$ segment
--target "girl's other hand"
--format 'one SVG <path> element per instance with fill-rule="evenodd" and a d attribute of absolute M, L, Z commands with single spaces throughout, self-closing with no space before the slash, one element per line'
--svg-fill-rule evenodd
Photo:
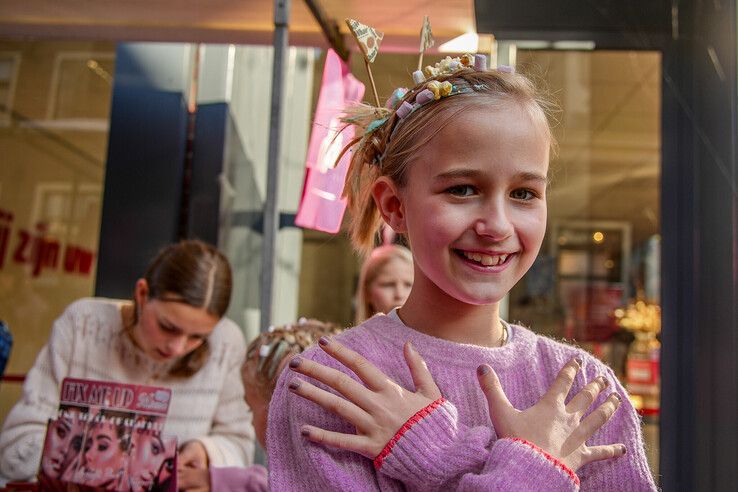
<path fill-rule="evenodd" d="M 589 383 L 567 404 L 565 400 L 581 367 L 580 363 L 575 359 L 565 365 L 558 375 L 548 392 L 534 406 L 522 411 L 515 409 L 506 397 L 496 373 L 489 365 L 483 364 L 477 369 L 480 385 L 488 401 L 491 420 L 499 438 L 520 438 L 539 447 L 575 471 L 590 462 L 618 457 L 626 453 L 624 444 L 615 444 L 589 447 L 584 443 L 611 418 L 621 402 L 619 393 L 611 393 L 606 400 L 584 419 L 583 417 L 601 392 L 608 386 L 607 380 L 601 376 Z"/>
<path fill-rule="evenodd" d="M 403 425 L 416 413 L 442 396 L 423 360 L 408 341 L 404 347 L 404 356 L 415 386 L 415 392 L 407 390 L 391 380 L 364 357 L 335 341 L 322 337 L 318 343 L 324 351 L 356 374 L 364 384 L 358 382 L 342 372 L 307 359 L 296 357 L 291 360 L 290 369 L 319 381 L 343 395 L 345 399 L 294 377 L 288 385 L 291 391 L 315 403 L 342 418 L 356 428 L 357 434 L 347 434 L 330 431 L 305 424 L 300 431 L 311 441 L 355 452 L 371 459 L 375 459 Z"/>

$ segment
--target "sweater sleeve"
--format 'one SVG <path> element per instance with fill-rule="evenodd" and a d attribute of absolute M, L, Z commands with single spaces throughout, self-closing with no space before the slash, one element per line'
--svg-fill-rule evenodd
<path fill-rule="evenodd" d="M 408 422 L 375 460 L 375 465 L 380 472 L 402 482 L 410 490 L 461 490 L 472 491 L 495 490 L 541 490 L 572 491 L 579 489 L 579 479 L 572 471 L 534 445 L 518 439 L 496 439 L 491 428 L 484 426 L 469 428 L 459 424 L 456 408 L 447 400 L 428 411 L 422 410 Z"/>
<path fill-rule="evenodd" d="M 245 467 L 210 467 L 210 490 L 218 492 L 267 492 L 268 488 L 267 470 L 262 466 L 256 465 Z"/>
<path fill-rule="evenodd" d="M 238 328 L 231 325 L 237 332 L 234 337 L 229 337 L 224 363 L 224 378 L 222 382 L 217 382 L 221 385 L 216 408 L 209 434 L 197 438 L 203 445 L 207 452 L 210 465 L 223 467 L 232 466 L 245 466 L 253 463 L 255 437 L 252 422 L 251 412 L 245 402 L 243 384 L 240 373 L 240 367 L 245 356 L 245 344 Z"/>
<path fill-rule="evenodd" d="M 22 397 L 9 412 L 5 420 L 0 437 L 0 475 L 6 479 L 19 480 L 28 480 L 35 476 L 38 471 L 45 433 L 48 419 L 53 417 L 58 407 L 61 382 L 67 374 L 73 349 L 76 318 L 73 303 L 54 323 L 49 341 L 40 351 L 33 366 L 27 374 L 23 387 Z"/>

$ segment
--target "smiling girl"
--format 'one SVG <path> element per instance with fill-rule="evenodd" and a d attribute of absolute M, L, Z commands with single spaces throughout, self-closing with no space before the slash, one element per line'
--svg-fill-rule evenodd
<path fill-rule="evenodd" d="M 39 354 L 25 381 L 23 396 L 6 418 L 0 438 L 0 475 L 17 480 L 32 478 L 38 469 L 46 421 L 56 413 L 62 379 L 70 377 L 169 387 L 173 391 L 164 432 L 177 437 L 182 445 L 178 462 L 184 466 L 243 466 L 252 462 L 254 440 L 250 414 L 243 398 L 243 388 L 239 369 L 245 353 L 245 343 L 238 327 L 224 316 L 229 303 L 231 291 L 231 272 L 227 259 L 215 248 L 202 242 L 191 240 L 172 245 L 161 251 L 135 285 L 133 301 L 93 298 L 76 301 L 55 321 L 49 341 Z"/>
<path fill-rule="evenodd" d="M 353 217 L 351 235 L 358 250 L 368 251 L 381 220 L 406 238 L 412 249 L 415 279 L 407 301 L 398 309 L 372 318 L 292 360 L 278 384 L 270 408 L 268 442 L 271 490 L 578 490 L 651 490 L 655 487 L 644 455 L 638 418 L 623 388 L 610 369 L 582 350 L 546 338 L 499 318 L 499 302 L 532 266 L 545 235 L 547 176 L 553 138 L 547 119 L 547 106 L 528 79 L 509 70 L 486 70 L 478 57 L 473 67 L 467 58 L 447 65 L 454 67 L 409 91 L 384 122 L 373 123 L 355 145 L 345 191 Z"/>

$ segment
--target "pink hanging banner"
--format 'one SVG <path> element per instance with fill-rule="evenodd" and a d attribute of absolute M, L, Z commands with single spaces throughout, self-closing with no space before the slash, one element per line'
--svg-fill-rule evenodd
<path fill-rule="evenodd" d="M 340 117 L 345 107 L 361 100 L 366 87 L 350 73 L 348 65 L 331 49 L 327 53 L 319 97 L 313 122 L 306 163 L 306 174 L 301 201 L 295 221 L 298 226 L 335 234 L 339 231 L 347 202 L 341 197 L 351 155 L 348 151 L 336 164 L 336 159 L 345 144 L 354 138 L 354 130 L 350 127 L 339 133 L 341 126 Z"/>

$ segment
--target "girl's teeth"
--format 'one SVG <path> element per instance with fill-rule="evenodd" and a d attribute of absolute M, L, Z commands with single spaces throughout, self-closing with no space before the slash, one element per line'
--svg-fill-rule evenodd
<path fill-rule="evenodd" d="M 505 262 L 508 256 L 507 254 L 499 255 L 485 255 L 478 253 L 465 253 L 464 254 L 467 258 L 479 263 L 485 266 L 495 266 L 504 262 Z"/>

